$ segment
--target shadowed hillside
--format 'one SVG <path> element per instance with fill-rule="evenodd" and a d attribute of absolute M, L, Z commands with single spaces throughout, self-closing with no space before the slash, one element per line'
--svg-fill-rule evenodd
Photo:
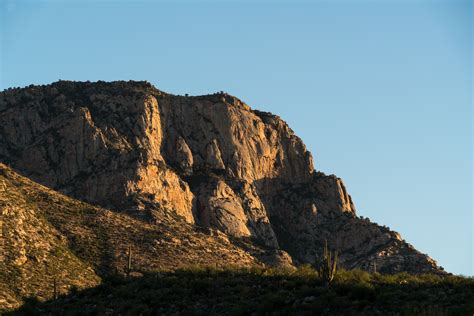
<path fill-rule="evenodd" d="M 474 310 L 474 279 L 451 276 L 421 275 L 415 276 L 404 273 L 389 275 L 371 274 L 358 270 L 340 272 L 331 288 L 325 287 L 314 271 L 308 267 L 302 267 L 296 271 L 255 268 L 245 269 L 220 269 L 201 267 L 195 267 L 171 272 L 164 271 L 158 274 L 149 274 L 139 278 L 115 278 L 106 280 L 103 284 L 95 288 L 76 292 L 58 299 L 40 304 L 32 300 L 13 315 L 31 315 L 39 313 L 47 315 L 76 314 L 185 315 L 431 315 L 471 315 Z"/>

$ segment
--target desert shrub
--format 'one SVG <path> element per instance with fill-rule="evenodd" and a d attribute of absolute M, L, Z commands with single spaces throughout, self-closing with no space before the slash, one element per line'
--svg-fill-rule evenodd
<path fill-rule="evenodd" d="M 349 293 L 348 292 L 349 296 L 352 300 L 361 300 L 374 301 L 376 296 L 376 294 L 374 286 L 368 283 L 362 282 L 360 283 L 356 283 L 351 286 Z"/>
<path fill-rule="evenodd" d="M 274 293 L 269 293 L 263 296 L 259 305 L 257 309 L 258 313 L 264 314 L 275 311 L 282 311 L 285 307 L 285 302 L 284 304 L 285 298 L 278 292 Z"/>
<path fill-rule="evenodd" d="M 372 279 L 371 274 L 365 271 L 356 269 L 352 270 L 347 270 L 341 269 L 336 276 L 336 282 L 341 283 L 349 283 L 353 284 L 356 283 L 370 283 Z"/>
<path fill-rule="evenodd" d="M 300 266 L 299 266 L 295 272 L 294 271 L 293 275 L 298 277 L 309 278 L 313 279 L 317 277 L 317 273 L 315 269 L 309 264 L 304 264 Z"/>
<path fill-rule="evenodd" d="M 19 314 L 19 315 L 32 316 L 37 315 L 37 310 L 40 303 L 36 297 L 29 297 L 24 300 L 24 303 Z"/>

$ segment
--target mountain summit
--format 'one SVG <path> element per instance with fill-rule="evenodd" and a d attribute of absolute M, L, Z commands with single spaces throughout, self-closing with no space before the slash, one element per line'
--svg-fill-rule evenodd
<path fill-rule="evenodd" d="M 385 273 L 404 271 L 417 273 L 442 271 L 431 258 L 419 252 L 403 240 L 398 233 L 357 216 L 355 206 L 341 179 L 315 170 L 311 153 L 283 120 L 273 114 L 254 110 L 237 98 L 222 92 L 204 96 L 177 96 L 160 91 L 147 82 L 82 82 L 60 81 L 49 85 L 7 89 L 0 94 L 0 161 L 25 177 L 71 198 L 132 218 L 135 225 L 156 225 L 160 223 L 172 223 L 212 231 L 215 235 L 250 244 L 275 254 L 271 262 L 290 264 L 313 263 L 321 254 L 322 246 L 326 239 L 330 248 L 339 251 L 341 265 L 347 268 L 358 268 Z"/>

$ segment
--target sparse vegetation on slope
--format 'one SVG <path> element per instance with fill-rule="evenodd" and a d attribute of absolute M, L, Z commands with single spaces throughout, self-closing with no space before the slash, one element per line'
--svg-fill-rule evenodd
<path fill-rule="evenodd" d="M 100 286 L 61 297 L 57 300 L 41 303 L 32 301 L 13 314 L 22 315 L 40 314 L 65 315 L 83 314 L 160 315 L 255 315 L 325 315 L 471 315 L 474 310 L 474 279 L 455 276 L 423 275 L 416 276 L 405 273 L 390 275 L 370 274 L 360 270 L 339 272 L 330 288 L 326 287 L 323 279 L 318 277 L 316 271 L 308 266 L 304 266 L 296 271 L 276 269 L 252 268 L 236 268 L 216 269 L 212 267 L 194 267 L 173 271 L 164 271 L 135 278 L 119 277 L 108 279 Z"/>
<path fill-rule="evenodd" d="M 267 251 L 243 240 L 233 239 L 212 230 L 195 227 L 177 219 L 168 219 L 164 217 L 158 222 L 146 222 L 72 199 L 22 177 L 4 165 L 0 163 L 0 222 L 2 229 L 0 248 L 0 312 L 12 309 L 19 306 L 25 297 L 34 296 L 41 300 L 50 299 L 54 294 L 53 288 L 54 278 L 58 283 L 59 293 L 66 293 L 75 288 L 84 288 L 97 285 L 102 277 L 126 272 L 129 245 L 133 246 L 133 271 L 152 272 L 161 269 L 176 268 L 192 264 L 221 265 L 233 264 L 246 266 L 262 264 L 259 258 L 270 257 Z"/>

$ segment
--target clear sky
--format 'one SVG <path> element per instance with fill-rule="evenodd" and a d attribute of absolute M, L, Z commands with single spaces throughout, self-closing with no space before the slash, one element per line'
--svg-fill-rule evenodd
<path fill-rule="evenodd" d="M 0 0 L 0 88 L 50 83 L 59 79 L 78 80 L 148 80 L 161 90 L 177 94 L 205 94 L 222 90 L 237 96 L 253 107 L 280 115 L 304 141 L 314 156 L 316 169 L 343 177 L 360 214 L 397 231 L 418 249 L 429 254 L 450 272 L 473 275 L 472 156 L 472 117 L 473 64 L 472 59 L 473 1 L 401 1 L 233 1 L 192 2 L 134 1 L 40 1 Z"/>

